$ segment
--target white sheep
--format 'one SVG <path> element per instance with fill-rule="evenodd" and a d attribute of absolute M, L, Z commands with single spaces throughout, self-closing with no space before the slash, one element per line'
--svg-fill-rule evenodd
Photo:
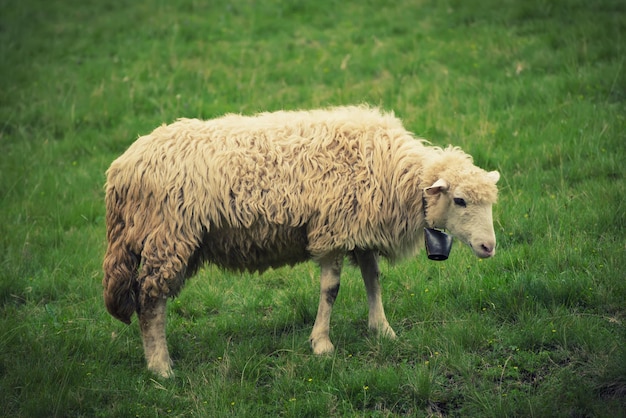
<path fill-rule="evenodd" d="M 379 280 L 378 254 L 392 260 L 414 255 L 424 240 L 424 226 L 444 228 L 471 247 L 478 257 L 493 257 L 496 243 L 492 219 L 492 205 L 497 199 L 498 171 L 487 172 L 473 165 L 471 157 L 459 149 L 431 147 L 408 132 L 393 114 L 364 106 L 307 111 L 282 111 L 251 116 L 229 115 L 211 120 L 181 119 L 138 139 L 107 171 L 106 197 L 107 249 L 104 261 L 104 298 L 109 313 L 126 324 L 137 311 L 148 368 L 165 377 L 173 375 L 165 336 L 166 300 L 177 295 L 184 283 L 205 261 L 228 269 L 258 271 L 313 259 L 321 269 L 321 295 L 310 340 L 314 354 L 330 353 L 334 348 L 329 338 L 331 309 L 338 293 L 343 259 L 348 254 L 360 268 L 366 289 L 369 307 L 369 327 L 385 337 L 396 338 L 383 310 Z"/>

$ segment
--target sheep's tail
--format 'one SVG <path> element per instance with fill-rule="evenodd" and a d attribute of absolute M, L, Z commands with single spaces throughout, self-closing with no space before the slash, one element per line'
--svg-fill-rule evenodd
<path fill-rule="evenodd" d="M 103 284 L 104 290 L 103 294 L 106 307 L 108 311 L 112 316 L 125 323 L 130 324 L 132 315 L 137 309 L 138 269 L 141 257 L 131 251 L 124 238 L 126 234 L 126 224 L 121 215 L 120 205 L 122 200 L 118 193 L 110 186 L 107 191 L 106 202 L 107 210 L 106 217 L 108 245 L 104 259 L 103 267 L 104 273 Z"/>

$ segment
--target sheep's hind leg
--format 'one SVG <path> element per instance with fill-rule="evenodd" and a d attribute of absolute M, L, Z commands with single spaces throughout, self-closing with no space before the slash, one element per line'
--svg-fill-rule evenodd
<path fill-rule="evenodd" d="M 329 337 L 330 323 L 330 319 L 332 308 L 337 296 L 340 285 L 340 278 L 343 256 L 332 255 L 325 258 L 320 261 L 321 278 L 320 281 L 320 296 L 319 305 L 316 318 L 311 335 L 310 340 L 314 354 L 325 354 L 333 351 L 334 347 Z"/>
<path fill-rule="evenodd" d="M 166 338 L 166 306 L 168 297 L 176 295 L 184 283 L 184 278 L 189 274 L 187 270 L 194 248 L 183 239 L 185 235 L 181 229 L 168 235 L 167 228 L 156 230 L 153 235 L 147 238 L 142 254 L 142 269 L 138 280 L 139 286 L 139 304 L 138 314 L 147 366 L 149 370 L 163 377 L 173 377 L 172 362 L 169 355 Z"/>
<path fill-rule="evenodd" d="M 373 251 L 362 251 L 356 250 L 355 255 L 363 278 L 367 293 L 369 309 L 368 325 L 370 329 L 375 330 L 380 335 L 392 339 L 397 336 L 389 324 L 385 314 L 382 302 L 380 280 L 380 270 L 378 265 L 377 256 Z"/>
<path fill-rule="evenodd" d="M 154 298 L 144 294 L 140 298 L 140 308 L 138 314 L 144 349 L 148 369 L 153 372 L 163 377 L 167 378 L 173 376 L 172 365 L 168 350 L 165 333 L 166 315 L 166 307 L 167 299 L 164 295 Z"/>

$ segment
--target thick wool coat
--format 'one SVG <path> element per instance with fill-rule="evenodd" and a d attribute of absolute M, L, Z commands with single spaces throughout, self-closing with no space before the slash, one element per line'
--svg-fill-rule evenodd
<path fill-rule="evenodd" d="M 186 278 L 192 275 L 204 261 L 229 269 L 259 271 L 339 252 L 349 253 L 355 249 L 374 250 L 392 260 L 415 254 L 422 241 L 425 222 L 422 207 L 422 190 L 443 176 L 461 187 L 475 202 L 494 202 L 497 194 L 495 185 L 476 173 L 483 171 L 473 165 L 471 157 L 456 148 L 443 149 L 430 146 L 407 131 L 393 114 L 363 106 L 307 111 L 283 111 L 252 116 L 230 115 L 211 120 L 181 119 L 140 138 L 112 164 L 107 173 L 106 195 L 108 248 L 104 263 L 105 300 L 110 313 L 127 323 L 135 309 L 139 285 L 152 296 L 176 296 Z"/>

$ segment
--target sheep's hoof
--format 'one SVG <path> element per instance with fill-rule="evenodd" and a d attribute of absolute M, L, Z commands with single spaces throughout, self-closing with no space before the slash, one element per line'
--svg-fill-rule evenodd
<path fill-rule="evenodd" d="M 386 338 L 391 339 L 396 339 L 396 334 L 392 328 L 390 326 L 389 328 L 385 330 L 380 334 Z"/>
<path fill-rule="evenodd" d="M 174 374 L 172 367 L 172 362 L 169 358 L 167 362 L 152 362 L 148 365 L 148 369 L 155 374 L 163 378 L 173 378 Z"/>
<path fill-rule="evenodd" d="M 393 329 L 389 326 L 388 326 L 381 330 L 379 334 L 384 337 L 390 339 L 396 339 L 396 334 Z"/>
<path fill-rule="evenodd" d="M 316 339 L 311 339 L 311 344 L 314 354 L 319 355 L 328 354 L 334 352 L 334 346 L 331 341 L 327 338 L 320 338 Z"/>
<path fill-rule="evenodd" d="M 389 339 L 396 339 L 396 334 L 389 324 L 385 323 L 377 327 L 375 326 L 370 326 L 370 329 L 377 333 L 378 336 L 381 337 Z"/>
<path fill-rule="evenodd" d="M 369 325 L 370 330 L 374 332 L 380 337 L 387 338 L 391 340 L 395 340 L 396 334 L 387 321 L 381 322 L 376 322 L 372 321 Z"/>

